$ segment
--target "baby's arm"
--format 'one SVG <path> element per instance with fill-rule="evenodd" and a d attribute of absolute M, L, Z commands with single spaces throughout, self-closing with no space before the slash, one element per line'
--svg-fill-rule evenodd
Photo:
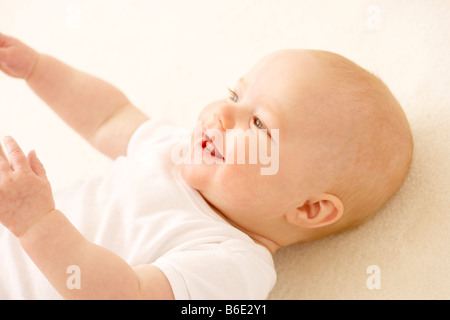
<path fill-rule="evenodd" d="M 11 163 L 0 156 L 0 222 L 8 228 L 20 241 L 22 247 L 58 292 L 66 299 L 173 299 L 172 289 L 166 277 L 158 268 L 148 265 L 143 265 L 133 268 L 117 255 L 86 240 L 61 212 L 56 210 L 49 181 L 46 176 L 45 169 L 32 150 L 27 158 L 15 141 L 11 138 L 5 138 L 5 145 Z M 74 288 L 69 285 L 67 280 L 71 275 L 67 273 L 68 267 L 73 265 L 78 266 L 81 288 Z"/>
<path fill-rule="evenodd" d="M 137 127 L 149 118 L 134 106 L 122 92 L 107 82 L 75 69 L 48 55 L 40 54 L 17 39 L 0 34 L 0 70 L 13 77 L 25 79 L 30 88 L 60 116 L 64 121 L 95 147 L 112 158 L 125 154 L 129 139 Z"/>

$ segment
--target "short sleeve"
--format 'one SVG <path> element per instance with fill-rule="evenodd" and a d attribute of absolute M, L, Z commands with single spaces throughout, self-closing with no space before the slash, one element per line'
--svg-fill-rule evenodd
<path fill-rule="evenodd" d="M 206 244 L 197 246 L 188 250 L 178 251 L 164 255 L 153 263 L 165 274 L 171 284 L 175 299 L 188 300 L 186 299 L 199 300 L 265 300 L 276 282 L 276 275 L 271 255 L 266 249 L 260 248 L 251 250 L 231 248 L 227 245 L 219 244 Z M 236 244 L 239 240 L 229 240 Z"/>

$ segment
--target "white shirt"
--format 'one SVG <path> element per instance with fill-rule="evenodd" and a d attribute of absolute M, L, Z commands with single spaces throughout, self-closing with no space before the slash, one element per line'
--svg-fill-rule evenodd
<path fill-rule="evenodd" d="M 162 120 L 149 120 L 137 129 L 130 141 L 126 157 L 119 157 L 113 164 L 106 176 L 84 182 L 55 194 L 56 207 L 61 210 L 87 239 L 116 253 L 132 266 L 140 264 L 151 264 L 161 269 L 168 279 L 176 299 L 265 299 L 275 283 L 276 275 L 271 254 L 266 248 L 256 243 L 247 235 L 229 224 L 211 208 L 197 191 L 189 187 L 180 176 L 178 166 L 171 160 L 171 152 L 176 145 L 189 142 L 189 132 Z M 0 298 L 31 299 L 47 299 L 60 298 L 23 251 L 17 241 L 4 227 L 0 225 Z M 82 286 L 83 270 L 80 270 L 80 281 Z"/>

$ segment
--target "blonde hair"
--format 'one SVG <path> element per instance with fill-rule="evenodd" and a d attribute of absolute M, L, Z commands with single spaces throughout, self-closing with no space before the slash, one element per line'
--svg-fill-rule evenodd
<path fill-rule="evenodd" d="M 343 202 L 345 211 L 343 217 L 333 225 L 327 226 L 322 230 L 323 236 L 333 233 L 340 232 L 365 222 L 377 212 L 400 187 L 406 176 L 411 163 L 413 148 L 413 139 L 408 121 L 402 108 L 387 86 L 377 77 L 351 61 L 337 54 L 325 51 L 310 50 L 311 54 L 324 66 L 330 76 L 333 87 L 334 101 L 350 115 L 351 130 L 346 138 L 339 163 L 336 167 L 337 171 L 331 184 L 329 192 L 337 195 Z"/>

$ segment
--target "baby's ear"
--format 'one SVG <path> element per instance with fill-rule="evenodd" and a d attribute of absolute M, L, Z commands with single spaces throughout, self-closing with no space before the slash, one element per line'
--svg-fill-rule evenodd
<path fill-rule="evenodd" d="M 305 228 L 315 228 L 329 225 L 337 221 L 342 217 L 344 209 L 342 201 L 335 195 L 325 193 L 308 200 L 294 210 L 290 211 L 286 216 L 286 220 L 290 223 Z"/>

